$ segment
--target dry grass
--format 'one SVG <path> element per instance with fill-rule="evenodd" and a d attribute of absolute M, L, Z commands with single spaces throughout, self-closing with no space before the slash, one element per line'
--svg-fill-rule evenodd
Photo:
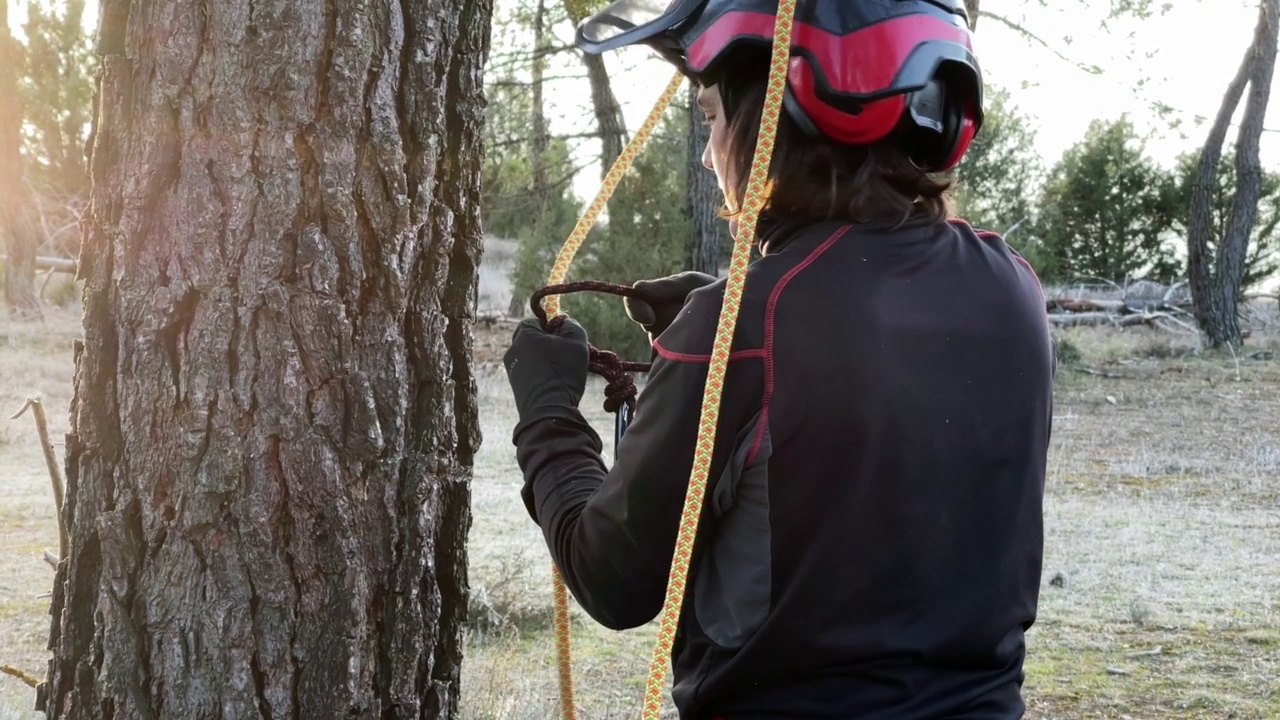
<path fill-rule="evenodd" d="M 1046 504 L 1047 548 L 1040 621 L 1030 633 L 1026 691 L 1033 719 L 1118 718 L 1280 718 L 1280 430 L 1280 359 L 1249 359 L 1249 352 L 1280 349 L 1275 331 L 1257 333 L 1239 359 L 1201 351 L 1192 339 L 1141 329 L 1122 331 L 1082 328 L 1061 335 L 1081 356 L 1061 369 Z M 501 325 L 476 331 L 484 442 L 475 470 L 471 562 L 473 621 L 464 671 L 464 717 L 476 720 L 552 717 L 557 703 L 550 619 L 550 564 L 540 533 L 528 518 L 518 496 L 520 477 L 509 438 L 515 416 L 498 359 L 511 330 Z M 52 497 L 30 418 L 0 422 L 0 659 L 39 676 L 44 666 L 48 592 L 52 574 L 40 554 L 57 546 Z M 56 440 L 65 432 L 71 373 L 70 342 L 78 333 L 76 317 L 55 310 L 43 326 L 6 324 L 0 338 L 0 409 L 8 416 L 32 393 L 45 399 Z M 607 632 L 575 613 L 575 675 L 582 718 L 636 718 L 655 630 L 651 626 L 623 633 Z M 31 691 L 11 678 L 0 676 L 0 720 L 31 718 Z M 597 382 L 588 392 L 588 412 L 606 437 L 610 427 Z M 508 299 L 491 271 L 485 305 L 501 310 Z"/>
<path fill-rule="evenodd" d="M 1032 719 L 1280 718 L 1280 539 L 1280 436 L 1274 420 L 1280 407 L 1280 360 L 1248 358 L 1248 354 L 1280 349 L 1280 340 L 1273 331 L 1256 333 L 1242 358 L 1204 351 L 1194 339 L 1147 329 L 1078 328 L 1060 335 L 1080 356 L 1060 369 L 1045 511 L 1047 540 L 1040 619 L 1029 635 L 1026 693 Z M 464 691 L 468 719 L 552 717 L 556 695 L 550 618 L 549 559 L 517 496 L 520 480 L 508 439 L 514 421 L 498 359 L 508 331 L 495 328 L 478 339 L 486 441 L 475 483 L 477 517 L 473 539 L 473 584 L 495 596 L 509 619 L 503 626 L 475 634 L 470 641 Z M 578 699 L 583 717 L 636 718 L 655 629 L 651 626 L 624 633 L 603 632 L 578 613 L 574 646 Z M 606 435 L 610 420 L 593 406 L 593 419 Z"/>
<path fill-rule="evenodd" d="M 30 412 L 15 421 L 8 418 L 32 395 L 39 396 L 46 407 L 52 440 L 59 444 L 68 427 L 67 409 L 70 401 L 72 369 L 72 340 L 78 336 L 78 317 L 68 310 L 48 308 L 44 323 L 0 323 L 0 664 L 9 664 L 38 677 L 44 672 L 49 621 L 47 593 L 51 590 L 53 571 L 41 557 L 46 549 L 57 553 L 58 541 L 53 495 Z M 41 717 L 31 711 L 33 693 L 16 679 L 0 675 L 0 720 Z"/>
<path fill-rule="evenodd" d="M 518 241 L 485 236 L 485 255 L 479 272 L 477 294 L 477 309 L 482 314 L 507 313 L 511 297 L 509 275 L 510 269 L 514 264 L 518 248 Z"/>

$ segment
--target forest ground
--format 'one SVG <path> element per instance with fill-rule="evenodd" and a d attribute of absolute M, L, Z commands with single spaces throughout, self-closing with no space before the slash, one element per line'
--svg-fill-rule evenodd
<path fill-rule="evenodd" d="M 1072 328 L 1058 334 L 1078 355 L 1060 369 L 1045 503 L 1046 551 L 1039 619 L 1028 635 L 1026 694 L 1030 720 L 1070 720 L 1089 718 L 1256 720 L 1280 717 L 1280 415 L 1280 317 L 1271 311 L 1269 327 L 1257 331 L 1236 357 L 1200 351 L 1195 338 L 1151 329 Z M 502 321 L 477 325 L 475 354 L 484 442 L 476 461 L 470 553 L 472 620 L 464 669 L 463 716 L 475 720 L 555 717 L 557 703 L 548 554 L 519 500 L 520 477 L 509 439 L 515 416 L 500 361 L 512 324 Z M 56 441 L 66 432 L 72 375 L 71 341 L 79 335 L 79 314 L 68 304 L 47 309 L 44 323 L 0 322 L 0 660 L 40 677 L 44 675 L 51 571 L 41 554 L 58 547 L 52 493 L 31 418 L 7 419 L 31 394 L 43 397 Z M 656 625 L 619 633 L 600 629 L 575 608 L 573 653 L 581 718 L 637 718 Z M 491 242 L 481 274 L 481 312 L 506 310 L 508 293 L 504 277 L 512 247 Z M 0 720 L 34 719 L 32 691 L 15 679 L 0 674 Z M 607 439 L 611 425 L 599 404 L 601 385 L 594 381 L 583 406 Z"/>

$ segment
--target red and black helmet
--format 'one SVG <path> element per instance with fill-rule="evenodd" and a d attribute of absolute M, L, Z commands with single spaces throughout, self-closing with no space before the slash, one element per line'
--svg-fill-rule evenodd
<path fill-rule="evenodd" d="M 796 0 L 785 105 L 789 115 L 804 131 L 847 144 L 873 143 L 906 125 L 912 158 L 925 169 L 941 172 L 955 166 L 968 148 L 983 119 L 983 82 L 962 0 Z M 578 25 L 575 42 L 582 51 L 595 54 L 637 43 L 650 46 L 695 81 L 710 86 L 744 56 L 769 52 L 778 4 L 775 0 L 618 0 Z"/>

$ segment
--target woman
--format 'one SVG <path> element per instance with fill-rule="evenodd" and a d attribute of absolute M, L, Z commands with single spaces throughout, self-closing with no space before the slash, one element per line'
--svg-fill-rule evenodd
<path fill-rule="evenodd" d="M 1031 268 L 997 236 L 948 217 L 948 182 L 937 175 L 957 163 L 981 122 L 981 80 L 959 0 L 872 2 L 802 2 L 796 17 L 788 92 L 771 167 L 772 190 L 756 236 L 762 256 L 749 269 L 721 406 L 716 449 L 674 656 L 674 699 L 683 718 L 1015 719 L 1022 716 L 1024 634 L 1035 618 L 1041 572 L 1043 479 L 1050 433 L 1054 360 L 1040 286 Z M 587 377 L 587 333 L 571 320 L 551 334 L 532 321 L 518 328 L 505 361 L 521 417 L 513 437 L 525 479 L 523 497 L 571 591 L 590 615 L 609 628 L 633 628 L 654 619 L 661 607 L 694 449 L 701 399 L 725 282 L 686 274 L 638 285 L 650 298 L 627 309 L 653 337 L 654 364 L 612 468 L 605 467 L 599 438 L 577 410 Z M 703 161 L 719 178 L 731 218 L 742 202 L 765 97 L 767 61 L 776 3 L 725 0 L 678 0 L 646 17 L 644 0 L 620 0 L 579 27 L 579 46 L 594 53 L 637 42 L 656 48 L 701 85 L 699 100 L 712 130 Z"/>

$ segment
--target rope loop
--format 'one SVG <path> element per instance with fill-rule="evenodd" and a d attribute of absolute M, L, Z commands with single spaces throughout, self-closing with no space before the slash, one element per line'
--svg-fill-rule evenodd
<path fill-rule="evenodd" d="M 616 353 L 589 345 L 589 371 L 606 380 L 604 408 L 606 412 L 616 413 L 625 405 L 634 412 L 638 390 L 632 372 L 649 372 L 651 363 L 623 361 Z M 645 300 L 651 300 L 645 294 L 630 286 L 596 281 L 581 281 L 543 287 L 533 293 L 530 301 L 533 312 L 548 332 L 556 332 L 563 324 L 565 315 L 561 314 L 549 319 L 541 301 L 548 296 L 580 292 L 599 292 Z"/>

